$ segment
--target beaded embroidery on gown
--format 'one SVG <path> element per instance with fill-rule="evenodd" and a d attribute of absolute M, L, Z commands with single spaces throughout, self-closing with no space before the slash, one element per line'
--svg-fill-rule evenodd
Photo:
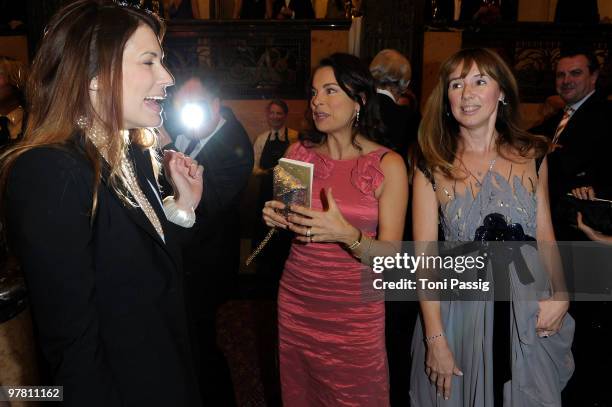
<path fill-rule="evenodd" d="M 452 377 L 451 397 L 448 401 L 438 395 L 425 373 L 426 348 L 421 321 L 417 319 L 412 345 L 412 357 L 410 392 L 412 405 L 416 407 L 443 406 L 491 407 L 502 404 L 500 400 L 494 400 L 493 373 L 493 347 L 494 301 L 441 301 L 441 314 L 447 340 L 455 358 L 455 362 L 464 375 Z M 513 262 L 509 268 L 511 304 L 509 308 L 510 334 L 510 365 L 512 379 L 503 384 L 503 407 L 552 406 L 561 406 L 561 391 L 573 373 L 574 365 L 571 349 L 574 329 L 574 319 L 567 313 L 560 332 L 545 339 L 537 336 L 535 327 L 539 303 L 535 300 L 525 300 L 525 293 L 534 292 L 541 281 L 525 285 L 519 280 Z M 446 196 L 446 200 L 441 199 L 440 213 L 446 241 L 473 241 L 477 230 L 489 214 L 501 214 L 508 224 L 520 225 L 526 236 L 536 237 L 536 205 L 535 184 L 531 179 L 516 175 L 505 177 L 490 168 L 481 181 L 476 183 L 480 188 L 477 192 L 467 187 L 463 193 L 457 193 L 455 188 L 442 185 L 435 179 L 438 196 Z M 533 246 L 522 246 L 521 253 L 530 267 L 535 268 L 539 263 L 537 251 Z M 525 184 L 532 187 L 531 192 Z"/>

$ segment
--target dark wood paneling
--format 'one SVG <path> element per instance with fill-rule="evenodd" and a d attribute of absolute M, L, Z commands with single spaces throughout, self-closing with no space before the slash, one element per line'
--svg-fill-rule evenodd
<path fill-rule="evenodd" d="M 361 53 L 364 60 L 368 63 L 380 50 L 388 48 L 395 49 L 407 56 L 411 63 L 413 74 L 411 89 L 416 92 L 420 92 L 422 69 L 424 18 L 424 0 L 364 0 L 363 6 L 364 14 L 364 32 Z"/>

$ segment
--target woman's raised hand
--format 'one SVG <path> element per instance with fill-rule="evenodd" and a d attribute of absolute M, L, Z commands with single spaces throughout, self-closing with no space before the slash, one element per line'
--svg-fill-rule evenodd
<path fill-rule="evenodd" d="M 170 150 L 164 151 L 164 158 L 163 162 L 166 175 L 173 188 L 175 200 L 178 206 L 184 209 L 193 209 L 197 207 L 201 199 L 203 191 L 203 167 L 191 158 L 186 156 L 182 153 Z"/>

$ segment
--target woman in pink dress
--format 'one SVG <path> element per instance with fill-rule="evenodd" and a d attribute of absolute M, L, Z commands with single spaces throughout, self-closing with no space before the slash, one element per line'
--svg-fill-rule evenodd
<path fill-rule="evenodd" d="M 291 146 L 286 157 L 314 163 L 312 209 L 291 205 L 291 214 L 286 218 L 277 212 L 285 207 L 278 201 L 268 201 L 262 214 L 268 226 L 287 228 L 296 234 L 281 280 L 278 301 L 281 387 L 284 405 L 293 407 L 308 406 L 389 406 L 388 377 L 384 335 L 384 303 L 381 295 L 372 297 L 371 270 L 360 258 L 367 259 L 381 242 L 401 241 L 408 194 L 407 173 L 402 157 L 375 142 L 380 125 L 373 78 L 358 58 L 345 54 L 335 54 L 323 60 L 313 76 L 310 106 L 316 129 Z"/>

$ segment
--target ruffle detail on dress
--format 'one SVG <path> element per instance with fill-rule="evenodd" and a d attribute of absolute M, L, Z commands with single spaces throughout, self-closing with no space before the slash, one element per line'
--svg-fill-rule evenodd
<path fill-rule="evenodd" d="M 373 195 L 377 188 L 381 185 L 384 180 L 384 175 L 380 167 L 380 162 L 382 155 L 388 150 L 381 149 L 357 158 L 357 164 L 353 169 L 351 173 L 351 183 L 365 195 Z"/>
<path fill-rule="evenodd" d="M 320 179 L 327 179 L 331 174 L 335 164 L 330 160 L 326 159 L 320 155 L 316 153 L 311 149 L 307 148 L 300 143 L 297 143 L 297 146 L 288 154 L 288 158 L 301 161 L 313 163 L 314 165 L 314 177 Z"/>
<path fill-rule="evenodd" d="M 384 179 L 384 176 L 380 166 L 381 157 L 390 150 L 382 148 L 358 158 L 355 166 L 351 172 L 351 183 L 361 192 L 366 195 L 373 195 L 375 190 L 380 186 Z M 296 160 L 314 163 L 314 177 L 320 179 L 327 179 L 331 174 L 335 165 L 333 160 L 315 152 L 299 143 L 288 153 L 287 157 Z"/>

